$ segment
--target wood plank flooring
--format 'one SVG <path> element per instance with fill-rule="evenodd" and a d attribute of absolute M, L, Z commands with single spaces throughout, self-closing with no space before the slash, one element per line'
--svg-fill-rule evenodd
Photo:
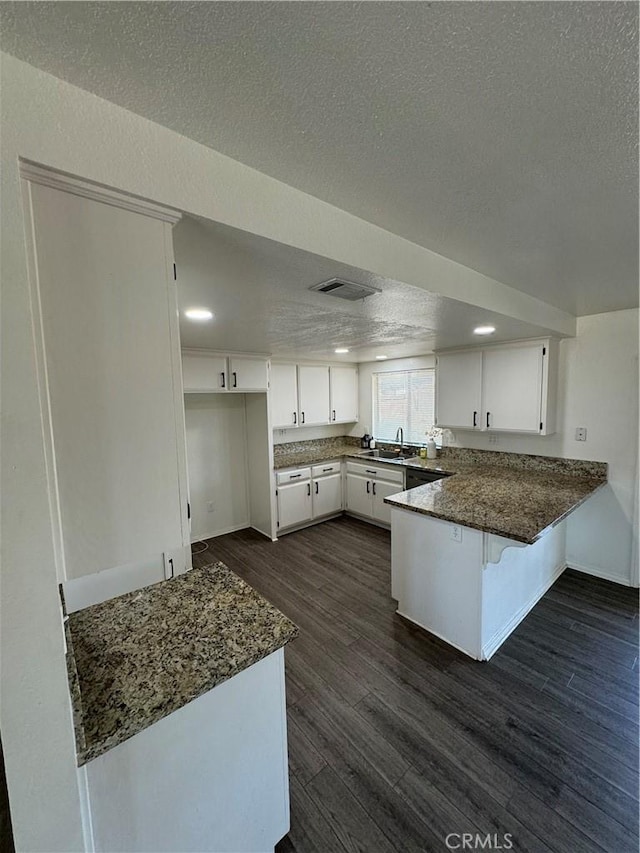
<path fill-rule="evenodd" d="M 488 664 L 473 661 L 437 639 L 413 628 L 396 615 L 390 595 L 390 535 L 385 531 L 345 517 L 283 537 L 275 544 L 248 530 L 209 540 L 208 550 L 194 557 L 194 566 L 222 560 L 299 625 L 301 636 L 285 649 L 291 798 L 291 830 L 278 846 L 278 853 L 348 851 L 443 851 L 462 848 L 462 833 L 479 834 L 486 848 L 528 851 L 635 853 L 638 849 L 638 593 L 633 590 L 567 570 Z"/>

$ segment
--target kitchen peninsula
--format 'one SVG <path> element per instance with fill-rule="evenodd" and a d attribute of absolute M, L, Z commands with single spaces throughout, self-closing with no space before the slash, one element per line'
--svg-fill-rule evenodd
<path fill-rule="evenodd" d="M 391 507 L 392 552 L 392 595 L 398 602 L 398 613 L 476 659 L 488 660 L 565 569 L 565 518 L 606 483 L 606 463 L 474 451 L 445 450 L 444 458 L 423 464 L 444 474 L 443 479 L 384 499 Z"/>

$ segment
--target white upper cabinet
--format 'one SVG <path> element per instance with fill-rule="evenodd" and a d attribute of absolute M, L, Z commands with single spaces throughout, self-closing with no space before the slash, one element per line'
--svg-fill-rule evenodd
<path fill-rule="evenodd" d="M 182 358 L 183 389 L 185 393 L 250 392 L 268 391 L 269 367 L 268 359 L 234 355 L 223 355 L 211 352 L 183 351 Z"/>
<path fill-rule="evenodd" d="M 297 366 L 293 364 L 283 364 L 273 363 L 271 367 L 270 395 L 272 428 L 285 428 L 298 426 L 298 397 Z"/>
<path fill-rule="evenodd" d="M 225 390 L 227 386 L 227 358 L 222 356 L 214 356 L 203 354 L 183 354 L 182 358 L 183 380 L 183 389 L 185 393 L 208 393 Z"/>
<path fill-rule="evenodd" d="M 229 390 L 238 392 L 253 391 L 268 391 L 268 361 L 264 359 L 230 355 L 229 360 Z"/>
<path fill-rule="evenodd" d="M 354 422 L 358 420 L 358 373 L 357 368 L 350 366 L 342 366 L 336 367 L 330 366 L 330 390 L 331 422 Z"/>
<path fill-rule="evenodd" d="M 548 339 L 500 345 L 479 349 L 439 354 L 437 358 L 436 379 L 436 409 L 437 425 L 442 428 L 529 433 L 545 435 L 555 432 L 555 402 L 557 383 L 557 342 Z"/>
<path fill-rule="evenodd" d="M 482 374 L 482 351 L 463 351 L 438 355 L 436 375 L 436 410 L 437 424 L 442 427 L 470 429 L 480 427 Z"/>
<path fill-rule="evenodd" d="M 330 399 L 329 366 L 298 365 L 299 416 L 299 426 L 328 424 L 330 420 Z"/>
<path fill-rule="evenodd" d="M 541 397 L 543 378 L 544 346 L 539 343 L 534 345 L 489 349 L 483 353 L 483 407 L 484 429 L 495 430 L 540 433 L 544 426 L 541 411 Z"/>
<path fill-rule="evenodd" d="M 355 366 L 347 365 L 341 366 L 276 363 L 271 364 L 270 391 L 271 419 L 273 429 L 355 422 L 358 418 L 358 371 Z"/>

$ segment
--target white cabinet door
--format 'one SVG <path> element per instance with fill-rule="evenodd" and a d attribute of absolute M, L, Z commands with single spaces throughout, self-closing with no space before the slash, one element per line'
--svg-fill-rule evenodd
<path fill-rule="evenodd" d="M 232 391 L 244 392 L 245 391 L 266 391 L 268 387 L 268 362 L 263 359 L 255 359 L 233 356 L 231 356 L 229 370 L 229 389 Z"/>
<path fill-rule="evenodd" d="M 188 537 L 184 419 L 181 400 L 175 396 L 179 381 L 177 311 L 174 280 L 169 279 L 171 230 L 167 223 L 121 208 L 40 185 L 31 184 L 31 215 L 39 301 L 42 355 L 47 372 L 43 400 L 52 457 L 57 472 L 56 493 L 51 495 L 60 524 L 59 555 L 64 560 L 67 581 L 122 567 L 121 578 L 150 577 L 160 582 L 164 576 L 163 553 L 173 557 L 175 573 L 184 571 Z"/>
<path fill-rule="evenodd" d="M 271 372 L 270 391 L 271 419 L 273 428 L 283 428 L 298 426 L 298 399 L 297 368 L 295 364 L 271 364 Z"/>
<path fill-rule="evenodd" d="M 312 514 L 311 480 L 278 486 L 278 492 L 277 499 L 279 528 L 282 529 L 311 520 Z"/>
<path fill-rule="evenodd" d="M 300 425 L 314 425 L 325 424 L 329 422 L 330 403 L 329 398 L 329 368 L 325 366 L 316 366 L 300 365 L 298 369 Z"/>
<path fill-rule="evenodd" d="M 437 358 L 436 373 L 436 417 L 438 427 L 459 428 L 469 429 L 482 427 L 481 419 L 482 351 L 472 351 L 440 354 Z"/>
<path fill-rule="evenodd" d="M 342 511 L 342 478 L 340 473 L 336 473 L 316 479 L 312 484 L 313 512 L 313 519 L 326 515 Z"/>
<path fill-rule="evenodd" d="M 367 517 L 372 517 L 373 509 L 373 503 L 372 482 L 369 478 L 353 474 L 347 474 L 346 480 L 347 484 L 346 501 L 346 508 L 351 511 Z"/>
<path fill-rule="evenodd" d="M 483 375 L 483 427 L 487 429 L 539 433 L 541 429 L 541 408 L 543 365 L 543 343 L 484 350 Z"/>
<path fill-rule="evenodd" d="M 376 481 L 372 483 L 373 501 L 373 517 L 377 520 L 389 524 L 391 523 L 391 507 L 384 503 L 384 498 L 402 491 L 402 485 L 380 481 Z"/>
<path fill-rule="evenodd" d="M 182 357 L 183 389 L 185 393 L 209 393 L 227 390 L 228 381 L 227 372 L 227 357 L 183 353 Z"/>
<path fill-rule="evenodd" d="M 331 366 L 330 371 L 331 422 L 354 422 L 358 420 L 358 370 L 354 367 L 335 367 Z"/>

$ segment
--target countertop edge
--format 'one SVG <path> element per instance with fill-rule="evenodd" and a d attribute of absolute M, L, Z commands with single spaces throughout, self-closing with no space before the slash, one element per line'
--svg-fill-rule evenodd
<path fill-rule="evenodd" d="M 182 698 L 146 718 L 143 723 L 125 734 L 121 731 L 109 736 L 99 743 L 77 752 L 77 766 L 80 767 L 123 743 L 176 711 L 181 709 L 220 685 L 243 672 L 278 651 L 299 635 L 299 629 L 295 625 L 295 630 L 266 653 L 252 655 L 242 667 L 235 672 L 217 679 L 203 689 L 187 699 Z"/>
<path fill-rule="evenodd" d="M 436 511 L 414 506 L 408 506 L 405 501 L 394 500 L 393 496 L 384 498 L 384 503 L 396 508 L 466 527 L 499 536 L 527 545 L 532 545 L 553 528 L 565 519 L 595 493 L 608 484 L 608 480 L 603 480 L 590 491 L 567 509 L 563 514 L 547 525 L 533 537 L 519 536 L 512 531 L 503 530 L 493 526 L 464 522 L 449 513 L 440 513 Z M 434 484 L 425 484 L 422 488 L 429 488 Z"/>

